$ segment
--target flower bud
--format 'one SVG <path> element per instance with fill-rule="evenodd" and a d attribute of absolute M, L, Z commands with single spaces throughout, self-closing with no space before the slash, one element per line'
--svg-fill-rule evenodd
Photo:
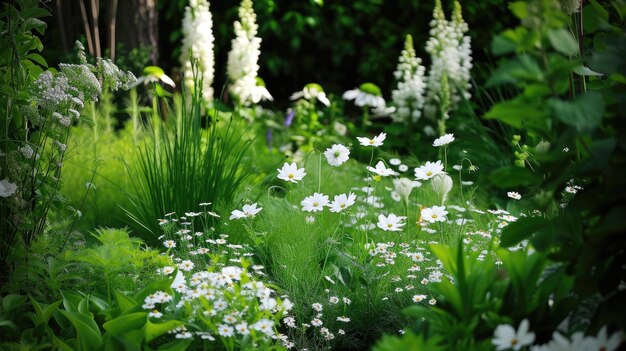
<path fill-rule="evenodd" d="M 443 204 L 448 194 L 452 188 L 453 184 L 452 178 L 446 174 L 438 174 L 431 179 L 431 185 L 433 189 L 441 198 Z"/>

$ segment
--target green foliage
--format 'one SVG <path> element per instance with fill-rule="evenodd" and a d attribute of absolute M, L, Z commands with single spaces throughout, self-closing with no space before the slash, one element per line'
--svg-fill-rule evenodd
<path fill-rule="evenodd" d="M 446 349 L 438 344 L 440 344 L 440 338 L 434 337 L 426 339 L 409 331 L 401 336 L 394 336 L 386 335 L 382 337 L 372 349 L 372 351 L 394 351 L 398 350 L 413 351 L 442 351 Z"/>
<path fill-rule="evenodd" d="M 155 138 L 136 149 L 134 164 L 129 167 L 134 194 L 131 198 L 131 205 L 125 209 L 138 228 L 137 234 L 149 243 L 159 245 L 158 234 L 160 230 L 157 220 L 170 212 L 183 213 L 190 210 L 199 208 L 199 203 L 211 203 L 215 206 L 226 206 L 230 204 L 239 185 L 243 183 L 248 174 L 244 169 L 246 151 L 251 142 L 245 139 L 245 127 L 240 128 L 243 122 L 232 116 L 223 118 L 213 109 L 214 115 L 210 120 L 204 118 L 203 113 L 201 90 L 198 84 L 188 102 L 184 92 L 182 101 L 178 101 L 172 118 L 162 123 L 161 110 L 153 109 L 152 127 Z M 206 128 L 201 127 L 204 122 L 209 123 Z"/>

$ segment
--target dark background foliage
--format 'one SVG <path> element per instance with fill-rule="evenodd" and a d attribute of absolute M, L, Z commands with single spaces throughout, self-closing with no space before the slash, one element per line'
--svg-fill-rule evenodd
<path fill-rule="evenodd" d="M 393 75 L 406 33 L 413 35 L 417 52 L 427 65 L 429 60 L 424 50 L 424 45 L 427 39 L 434 1 L 402 0 L 394 1 L 372 0 L 337 0 L 324 2 L 320 0 L 280 1 L 267 0 L 253 2 L 262 43 L 259 74 L 278 102 L 279 107 L 284 107 L 290 94 L 311 82 L 319 82 L 329 92 L 339 94 L 366 81 L 378 84 L 383 90 L 384 96 L 388 99 L 393 86 Z M 181 25 L 187 0 L 166 1 L 157 1 L 158 29 L 155 43 L 157 47 L 155 56 L 149 49 L 133 50 L 139 41 L 131 39 L 132 35 L 145 35 L 145 31 L 135 27 L 123 18 L 135 14 L 121 7 L 126 1 L 119 2 L 117 14 L 117 44 L 125 44 L 117 49 L 116 63 L 141 73 L 142 65 L 157 64 L 176 77 L 182 32 Z M 483 64 L 491 61 L 488 56 L 491 35 L 500 31 L 513 22 L 505 1 L 496 0 L 462 2 L 464 19 L 469 23 L 475 62 Z M 225 81 L 226 60 L 233 34 L 233 23 L 237 18 L 238 1 L 210 1 L 214 27 L 216 62 L 216 92 Z M 46 48 L 63 48 L 64 45 L 54 45 L 64 37 L 67 43 L 85 37 L 77 2 L 67 2 L 60 7 L 50 5 L 53 16 L 48 19 L 50 25 L 44 41 L 52 44 Z M 54 64 L 66 58 L 68 48 L 66 44 L 62 52 L 50 53 L 49 63 Z M 101 13 L 99 21 L 104 28 L 110 1 L 102 1 L 99 6 Z M 65 33 L 60 30 L 59 11 L 67 12 L 62 23 Z M 451 13 L 452 1 L 443 1 L 447 13 Z M 108 41 L 106 31 L 101 29 L 100 34 L 103 42 Z M 139 3 L 146 1 L 130 0 Z"/>

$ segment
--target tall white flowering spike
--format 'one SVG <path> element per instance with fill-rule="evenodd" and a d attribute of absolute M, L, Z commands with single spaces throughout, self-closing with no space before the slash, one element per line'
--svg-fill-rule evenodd
<path fill-rule="evenodd" d="M 440 0 L 436 0 L 433 16 L 431 23 L 430 37 L 426 45 L 426 51 L 431 55 L 431 65 L 427 81 L 426 101 L 424 111 L 425 116 L 432 118 L 438 118 L 442 114 L 447 119 L 446 113 L 463 99 L 468 99 L 472 96 L 468 91 L 470 87 L 470 71 L 472 67 L 472 61 L 471 38 L 466 35 L 468 28 L 462 17 L 460 2 L 455 1 L 451 21 L 446 20 Z"/>
<path fill-rule="evenodd" d="M 273 99 L 263 84 L 259 84 L 257 77 L 259 68 L 258 61 L 260 53 L 261 38 L 257 37 L 258 26 L 256 23 L 256 14 L 254 13 L 252 0 L 242 0 L 239 10 L 239 21 L 234 21 L 234 31 L 236 36 L 231 42 L 231 50 L 228 55 L 227 70 L 230 82 L 229 91 L 232 96 L 242 105 L 247 106 L 253 103 L 257 103 L 264 99 L 269 100 Z"/>
<path fill-rule="evenodd" d="M 404 49 L 401 54 L 397 68 L 394 75 L 398 82 L 397 88 L 392 91 L 392 100 L 393 104 L 396 108 L 395 112 L 391 116 L 394 121 L 406 123 L 411 122 L 416 122 L 421 116 L 424 103 L 424 94 L 426 87 L 424 79 L 425 71 L 421 58 L 417 57 L 413 44 L 412 36 L 407 34 Z"/>
<path fill-rule="evenodd" d="M 185 13 L 183 21 L 183 33 L 182 50 L 180 59 L 185 73 L 185 84 L 190 90 L 194 88 L 192 68 L 192 63 L 190 59 L 190 50 L 192 58 L 198 62 L 198 78 L 202 78 L 202 94 L 203 98 L 206 102 L 211 103 L 214 95 L 214 90 L 212 86 L 214 79 L 214 36 L 212 30 L 212 17 L 207 0 L 190 0 L 189 6 L 185 7 Z"/>

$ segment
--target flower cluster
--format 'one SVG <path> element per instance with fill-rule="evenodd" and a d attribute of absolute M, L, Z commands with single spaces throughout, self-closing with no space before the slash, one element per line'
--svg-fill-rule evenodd
<path fill-rule="evenodd" d="M 258 26 L 256 23 L 256 15 L 253 9 L 251 0 L 242 0 L 239 10 L 239 21 L 235 21 L 234 26 L 234 31 L 236 36 L 231 43 L 231 50 L 228 55 L 227 68 L 227 72 L 231 83 L 229 87 L 230 94 L 243 106 L 247 106 L 252 103 L 256 104 L 262 100 L 274 100 L 263 84 L 257 76 L 259 68 L 258 61 L 260 53 L 261 38 L 257 37 Z"/>
<path fill-rule="evenodd" d="M 405 42 L 405 46 L 400 56 L 398 65 L 394 75 L 398 82 L 397 88 L 392 91 L 392 100 L 396 110 L 391 116 L 395 122 L 399 122 L 406 123 L 410 122 L 415 123 L 421 116 L 424 103 L 424 94 L 426 87 L 424 76 L 425 74 L 425 68 L 421 63 L 421 59 L 416 56 L 411 35 L 407 35 Z"/>
<path fill-rule="evenodd" d="M 430 37 L 426 45 L 426 51 L 431 55 L 431 66 L 428 74 L 426 100 L 424 112 L 427 117 L 432 118 L 447 117 L 448 110 L 462 99 L 468 99 L 472 96 L 468 91 L 470 87 L 470 71 L 472 67 L 472 61 L 471 38 L 466 35 L 468 28 L 462 17 L 460 2 L 455 1 L 451 21 L 446 20 L 440 0 L 436 0 L 436 3 L 431 24 Z"/>
<path fill-rule="evenodd" d="M 202 81 L 202 96 L 206 103 L 212 102 L 214 94 L 214 90 L 212 86 L 214 79 L 214 41 L 212 16 L 209 9 L 210 3 L 206 0 L 191 0 L 189 4 L 185 9 L 183 21 L 183 36 L 180 60 L 183 66 L 185 77 L 185 83 L 189 89 L 194 89 L 194 82 L 193 65 L 192 60 L 196 60 L 198 66 L 197 79 Z"/>

